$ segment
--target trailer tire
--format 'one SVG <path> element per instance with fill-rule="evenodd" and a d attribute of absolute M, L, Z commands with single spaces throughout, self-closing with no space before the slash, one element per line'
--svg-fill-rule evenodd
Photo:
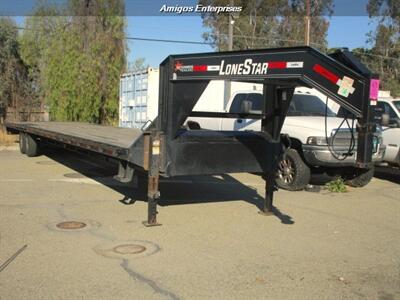
<path fill-rule="evenodd" d="M 26 134 L 23 132 L 19 132 L 19 147 L 20 151 L 22 154 L 26 154 Z"/>
<path fill-rule="evenodd" d="M 287 149 L 285 156 L 279 163 L 277 175 L 276 180 L 276 184 L 281 188 L 286 190 L 293 191 L 303 190 L 309 182 L 311 176 L 310 169 L 304 162 L 298 152 L 294 149 Z"/>
<path fill-rule="evenodd" d="M 25 134 L 26 146 L 26 150 L 25 152 L 28 157 L 34 157 L 40 155 L 40 146 L 39 141 L 35 139 L 35 138 L 28 134 Z"/>
<path fill-rule="evenodd" d="M 351 173 L 347 172 L 347 173 L 343 175 L 346 184 L 352 187 L 363 187 L 367 185 L 370 182 L 374 175 L 374 167 L 373 167 L 369 169 L 363 169 L 353 168 L 349 169 L 352 171 Z"/>

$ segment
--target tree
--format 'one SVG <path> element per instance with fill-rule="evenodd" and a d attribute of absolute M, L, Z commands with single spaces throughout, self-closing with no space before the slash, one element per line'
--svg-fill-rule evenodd
<path fill-rule="evenodd" d="M 368 42 L 372 47 L 370 51 L 360 52 L 362 61 L 368 65 L 370 69 L 380 74 L 381 84 L 381 89 L 390 90 L 393 95 L 400 96 L 400 10 L 400 2 L 391 0 L 369 0 L 367 8 L 370 17 L 378 18 L 378 24 L 374 32 L 370 32 L 369 35 Z"/>
<path fill-rule="evenodd" d="M 251 1 L 239 0 L 235 0 L 234 5 L 242 7 L 242 12 L 233 15 L 234 22 L 233 27 L 234 31 L 233 48 L 235 50 L 267 47 L 274 45 L 274 40 L 277 36 L 277 26 L 279 22 L 277 16 L 282 14 L 282 6 L 287 0 L 281 0 L 263 1 L 249 0 Z M 229 14 L 202 13 L 202 17 L 204 26 L 211 30 L 203 34 L 205 41 L 212 43 L 214 47 L 222 51 L 228 50 L 228 34 Z M 199 4 L 206 6 L 210 5 L 219 6 L 225 6 L 230 5 L 231 0 L 200 0 Z"/>
<path fill-rule="evenodd" d="M 38 8 L 36 15 L 26 19 L 25 30 L 21 40 L 24 58 L 29 65 L 31 74 L 34 76 L 42 94 L 50 108 L 50 115 L 53 120 L 65 120 L 112 124 L 116 123 L 118 116 L 119 75 L 123 72 L 125 64 L 125 44 L 124 37 L 125 19 L 120 15 L 123 15 L 124 7 L 122 0 L 109 0 L 87 1 L 69 0 L 66 7 L 51 7 L 47 6 Z M 45 10 L 51 9 L 56 13 L 50 14 Z M 55 16 L 62 10 L 64 16 Z"/>
<path fill-rule="evenodd" d="M 137 58 L 133 63 L 129 63 L 128 66 L 128 71 L 134 72 L 141 71 L 145 69 L 149 68 L 149 63 L 148 65 L 145 61 L 145 58 L 141 57 L 139 58 Z"/>
<path fill-rule="evenodd" d="M 47 64 L 47 51 L 64 24 L 66 24 L 66 17 L 56 17 L 57 14 L 61 14 L 60 8 L 53 5 L 46 4 L 45 2 L 41 2 L 37 8 L 33 16 L 26 18 L 23 34 L 19 36 L 18 43 L 19 41 L 20 47 L 21 57 L 27 68 L 29 81 L 32 88 L 32 98 L 31 102 L 35 102 L 37 106 L 43 107 L 46 104 L 51 105 L 50 101 L 46 101 L 46 97 L 44 86 L 46 82 L 44 75 Z"/>
<path fill-rule="evenodd" d="M 235 50 L 304 45 L 304 28 L 305 4 L 305 0 L 252 0 L 248 1 L 240 0 L 235 0 L 234 5 L 243 7 L 241 13 L 233 15 L 234 21 L 233 47 Z M 332 0 L 311 0 L 311 45 L 320 48 L 326 48 L 327 43 L 326 39 L 327 31 L 329 24 L 328 20 L 321 15 L 331 13 Z M 210 14 L 204 13 L 202 15 L 204 27 L 211 29 L 202 35 L 205 41 L 212 43 L 214 47 L 220 50 L 227 50 L 229 14 Z M 212 5 L 225 6 L 230 4 L 231 0 L 199 0 L 200 4 L 205 5 Z"/>
<path fill-rule="evenodd" d="M 304 45 L 305 29 L 304 22 L 304 16 L 306 16 L 306 0 L 290 0 L 289 5 L 283 6 L 283 16 L 281 20 L 280 25 L 278 28 L 279 36 L 284 38 L 280 42 L 278 38 L 278 46 L 282 47 Z M 332 0 L 319 0 L 313 1 L 309 0 L 310 4 L 310 45 L 323 50 L 327 50 L 327 33 L 329 26 L 329 21 L 324 15 L 332 15 Z"/>
<path fill-rule="evenodd" d="M 30 83 L 27 75 L 28 73 L 26 66 L 21 58 L 19 45 L 17 37 L 18 33 L 15 22 L 12 19 L 3 17 L 4 18 L 0 18 L 0 102 L 3 103 L 2 106 L 15 108 L 17 110 L 22 107 L 30 108 L 32 104 L 31 100 L 32 92 Z"/>

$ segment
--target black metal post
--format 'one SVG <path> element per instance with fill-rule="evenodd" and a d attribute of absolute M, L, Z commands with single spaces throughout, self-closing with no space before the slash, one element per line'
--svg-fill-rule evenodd
<path fill-rule="evenodd" d="M 147 221 L 144 221 L 143 224 L 148 227 L 162 225 L 157 222 L 157 207 L 158 201 L 160 197 L 159 186 L 159 166 L 160 146 L 161 142 L 159 133 L 156 131 L 152 131 L 151 133 L 145 135 L 145 160 L 148 164 L 144 166 L 147 167 L 148 173 L 147 199 L 148 201 L 148 214 Z"/>
<path fill-rule="evenodd" d="M 147 221 L 143 222 L 145 226 L 149 226 L 162 225 L 158 223 L 157 222 L 157 208 L 158 200 L 160 196 L 160 194 L 158 190 L 158 184 L 159 180 L 158 175 L 154 176 L 149 175 L 151 176 L 148 176 L 148 190 L 147 194 L 148 202 L 148 216 Z"/>
<path fill-rule="evenodd" d="M 274 183 L 275 185 L 275 174 L 266 174 L 263 178 L 265 181 L 265 196 L 263 204 L 262 209 L 259 213 L 263 215 L 272 215 L 274 214 L 273 209 L 273 195 L 275 188 Z"/>
<path fill-rule="evenodd" d="M 276 115 L 277 107 L 280 104 L 278 100 L 278 91 L 276 85 L 268 84 L 264 84 L 263 92 L 264 96 L 263 116 L 262 121 L 262 131 L 268 133 L 273 139 L 275 141 L 279 140 L 279 116 Z M 272 173 L 271 171 L 264 173 L 263 178 L 265 181 L 265 195 L 263 205 L 260 214 L 265 215 L 273 215 L 273 195 L 275 188 L 275 174 L 274 169 Z"/>
<path fill-rule="evenodd" d="M 358 140 L 356 162 L 356 166 L 362 168 L 371 168 L 373 165 L 372 158 L 373 146 L 373 135 L 376 130 L 376 124 L 374 120 L 375 112 L 372 108 L 370 103 L 373 101 L 377 101 L 377 99 L 370 99 L 370 95 L 368 93 L 364 95 L 363 104 L 363 112 L 362 110 L 363 117 L 358 119 L 357 126 Z M 370 90 L 371 80 L 373 79 L 377 80 L 379 76 L 371 75 L 367 84 L 367 89 Z"/>
<path fill-rule="evenodd" d="M 271 158 L 273 166 L 272 168 L 266 168 L 268 171 L 264 173 L 263 178 L 265 181 L 265 196 L 263 206 L 261 213 L 264 215 L 269 215 L 273 214 L 273 194 L 276 189 L 275 180 L 276 173 L 278 168 L 278 164 L 281 158 L 281 152 L 282 147 L 281 140 L 281 129 L 294 92 L 294 85 L 287 85 L 283 87 L 276 84 L 267 84 L 265 81 L 263 89 L 264 101 L 262 124 L 262 131 L 267 133 L 272 137 L 272 141 L 275 145 L 272 158 Z"/>

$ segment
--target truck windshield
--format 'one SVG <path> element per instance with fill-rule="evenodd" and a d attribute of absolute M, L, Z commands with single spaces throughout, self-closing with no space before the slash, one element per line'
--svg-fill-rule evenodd
<path fill-rule="evenodd" d="M 326 104 L 318 97 L 313 95 L 309 95 L 295 94 L 291 102 L 287 115 L 290 116 L 325 116 L 326 110 Z M 328 107 L 327 112 L 327 117 L 335 117 L 335 115 Z"/>
<path fill-rule="evenodd" d="M 393 101 L 393 103 L 399 113 L 400 113 L 400 100 L 395 100 L 397 101 Z"/>
<path fill-rule="evenodd" d="M 321 99 L 314 95 L 310 95 L 294 94 L 288 112 L 287 116 L 325 116 L 325 109 L 326 105 Z M 239 93 L 235 95 L 230 108 L 230 113 L 241 113 L 242 101 L 248 101 L 252 103 L 251 112 L 254 113 L 262 113 L 263 95 L 260 93 Z M 327 116 L 332 117 L 337 116 L 328 108 L 327 112 Z"/>

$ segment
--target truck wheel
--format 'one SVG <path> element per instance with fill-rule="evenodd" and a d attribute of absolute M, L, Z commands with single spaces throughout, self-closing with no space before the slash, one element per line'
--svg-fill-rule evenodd
<path fill-rule="evenodd" d="M 288 149 L 284 158 L 279 162 L 277 175 L 276 182 L 279 187 L 291 191 L 303 190 L 310 180 L 310 170 L 308 166 L 304 162 L 296 150 L 292 149 Z"/>
<path fill-rule="evenodd" d="M 40 155 L 40 148 L 39 141 L 35 139 L 30 135 L 29 134 L 25 134 L 26 146 L 26 150 L 25 152 L 28 157 L 34 157 Z"/>
<path fill-rule="evenodd" d="M 26 134 L 24 132 L 20 132 L 19 135 L 19 148 L 21 153 L 24 154 L 26 153 Z"/>
<path fill-rule="evenodd" d="M 351 168 L 350 171 L 343 175 L 346 184 L 353 187 L 362 187 L 367 185 L 371 180 L 374 175 L 374 167 L 371 167 L 373 168 L 367 169 Z"/>

